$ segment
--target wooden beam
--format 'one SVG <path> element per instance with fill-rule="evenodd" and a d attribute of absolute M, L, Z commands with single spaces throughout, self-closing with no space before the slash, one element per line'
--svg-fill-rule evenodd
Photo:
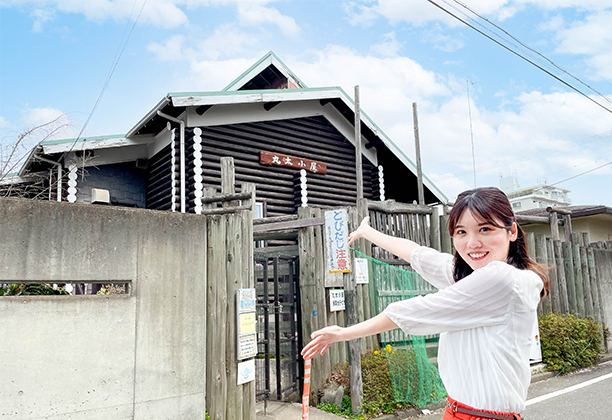
<path fill-rule="evenodd" d="M 373 201 L 368 201 L 368 210 L 375 210 L 384 212 L 389 213 L 402 213 L 425 214 L 432 214 L 433 211 L 431 207 L 424 205 L 419 205 L 404 203 L 400 203 L 393 200 L 387 200 L 383 202 Z"/>
<path fill-rule="evenodd" d="M 324 225 L 325 221 L 324 217 L 316 217 L 314 218 L 302 219 L 271 223 L 255 225 L 253 228 L 254 234 L 259 233 L 279 231 L 286 230 L 296 230 L 300 228 L 315 226 L 319 226 Z"/>

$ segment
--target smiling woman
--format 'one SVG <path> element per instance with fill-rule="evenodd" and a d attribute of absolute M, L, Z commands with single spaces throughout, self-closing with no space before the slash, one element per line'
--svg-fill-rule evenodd
<path fill-rule="evenodd" d="M 301 352 L 306 360 L 326 351 L 333 342 L 349 340 L 398 328 L 411 335 L 424 335 L 440 333 L 438 360 L 440 375 L 448 393 L 449 405 L 443 419 L 520 419 L 520 413 L 524 408 L 530 379 L 529 358 L 538 302 L 547 292 L 547 280 L 545 270 L 528 258 L 523 232 L 517 224 L 510 204 L 505 194 L 496 188 L 480 188 L 460 194 L 449 216 L 449 229 L 455 244 L 456 252 L 454 256 L 421 246 L 411 241 L 382 234 L 369 226 L 367 217 L 349 237 L 349 244 L 359 238 L 364 238 L 410 262 L 414 270 L 440 290 L 436 293 L 392 303 L 380 314 L 364 322 L 345 328 L 333 326 L 314 332 L 311 341 Z"/>

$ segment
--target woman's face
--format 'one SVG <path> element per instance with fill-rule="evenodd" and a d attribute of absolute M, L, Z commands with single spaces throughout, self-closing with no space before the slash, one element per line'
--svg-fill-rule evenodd
<path fill-rule="evenodd" d="M 459 254 L 473 270 L 483 267 L 493 261 L 506 261 L 508 254 L 510 242 L 515 241 L 517 236 L 517 228 L 514 222 L 510 230 L 493 225 L 479 218 L 477 219 L 470 210 L 465 210 L 459 219 L 453 233 L 454 246 Z M 499 220 L 499 226 L 504 224 Z"/>

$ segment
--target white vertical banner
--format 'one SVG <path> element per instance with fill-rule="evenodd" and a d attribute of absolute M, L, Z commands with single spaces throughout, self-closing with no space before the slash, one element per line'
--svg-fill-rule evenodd
<path fill-rule="evenodd" d="M 348 242 L 348 216 L 346 208 L 345 209 L 325 211 L 325 229 L 327 249 L 328 272 L 332 273 L 351 272 Z"/>
<path fill-rule="evenodd" d="M 369 284 L 369 275 L 368 264 L 369 262 L 367 258 L 355 258 L 355 276 L 356 284 Z"/>

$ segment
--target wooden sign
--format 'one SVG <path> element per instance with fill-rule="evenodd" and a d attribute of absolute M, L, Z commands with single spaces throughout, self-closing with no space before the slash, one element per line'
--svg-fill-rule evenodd
<path fill-rule="evenodd" d="M 289 167 L 297 169 L 303 169 L 310 172 L 322 174 L 326 174 L 326 164 L 321 162 L 287 155 L 278 153 L 264 151 L 260 151 L 260 164 L 270 166 L 276 166 Z"/>

